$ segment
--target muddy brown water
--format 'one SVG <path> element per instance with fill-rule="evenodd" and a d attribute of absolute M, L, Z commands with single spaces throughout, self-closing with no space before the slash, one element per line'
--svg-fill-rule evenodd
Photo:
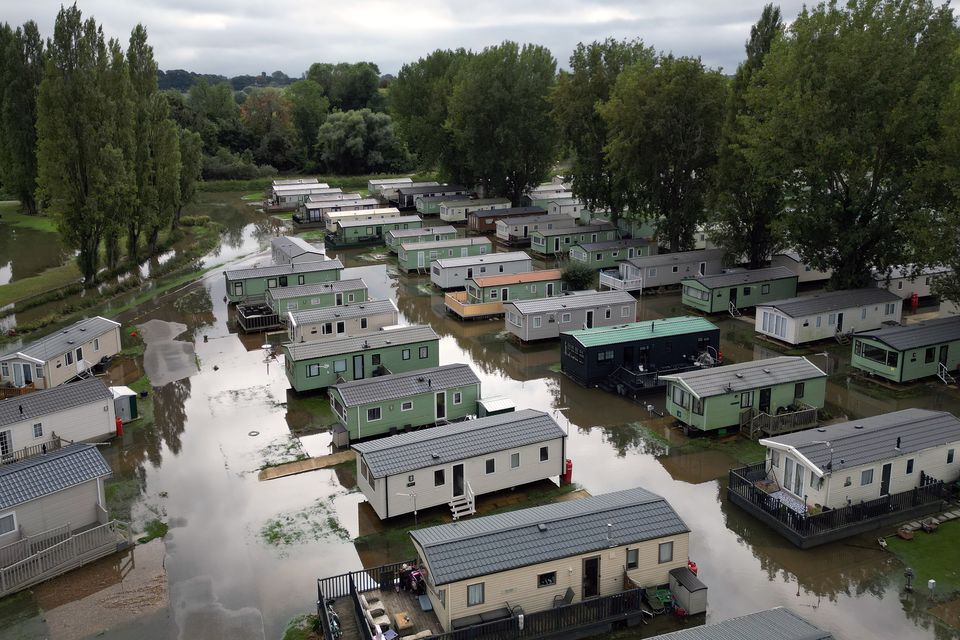
<path fill-rule="evenodd" d="M 183 638 L 202 637 L 279 638 L 289 618 L 314 609 L 317 578 L 362 568 L 364 559 L 350 540 L 321 532 L 295 544 L 271 546 L 261 534 L 270 522 L 307 512 L 321 500 L 351 537 L 358 536 L 364 512 L 352 473 L 333 468 L 260 483 L 256 478 L 267 448 L 290 438 L 287 403 L 294 398 L 278 361 L 268 362 L 259 348 L 263 335 L 242 342 L 230 327 L 222 275 L 218 269 L 183 291 L 144 304 L 120 317 L 125 326 L 157 319 L 187 325 L 178 339 L 192 342 L 201 366 L 195 375 L 153 390 L 155 429 L 131 428 L 103 451 L 115 470 L 115 480 L 135 497 L 129 501 L 132 520 L 139 524 L 158 516 L 169 521 L 165 562 L 171 605 L 165 615 L 153 613 L 116 626 L 102 638 Z M 955 632 L 939 624 L 917 597 L 902 595 L 902 567 L 868 535 L 804 552 L 797 549 L 725 500 L 725 471 L 736 463 L 720 451 L 658 446 L 637 425 L 662 425 L 644 407 L 595 390 L 584 389 L 556 372 L 559 358 L 556 342 L 522 347 L 506 338 L 501 321 L 462 323 L 445 314 L 441 295 L 430 290 L 427 279 L 401 275 L 389 264 L 371 264 L 364 250 L 333 251 L 350 269 L 345 277 L 363 277 L 374 297 L 395 299 L 405 322 L 428 322 L 441 335 L 440 362 L 469 362 L 481 378 L 484 395 L 509 395 L 519 407 L 548 411 L 569 431 L 568 452 L 574 464 L 574 480 L 592 495 L 640 485 L 666 497 L 691 529 L 691 553 L 709 590 L 708 623 L 783 604 L 834 633 L 838 639 L 880 638 L 917 639 L 955 637 Z M 957 393 L 922 384 L 911 395 L 895 397 L 845 375 L 843 350 L 827 350 L 833 376 L 828 391 L 831 403 L 855 415 L 870 415 L 907 406 L 934 407 L 960 411 Z M 719 318 L 723 351 L 737 361 L 777 354 L 769 345 L 754 343 L 748 323 Z M 237 259 L 254 244 L 262 247 L 270 235 L 258 232 L 249 219 L 225 244 L 222 253 L 243 266 L 269 260 L 265 252 Z M 685 313 L 676 294 L 643 297 L 637 314 L 644 319 Z M 307 436 L 306 450 L 322 453 L 330 438 L 322 431 Z M 363 550 L 370 562 L 390 556 L 389 549 Z M 299 407 L 292 420 L 299 426 L 306 419 Z M 662 409 L 659 393 L 645 400 Z"/>

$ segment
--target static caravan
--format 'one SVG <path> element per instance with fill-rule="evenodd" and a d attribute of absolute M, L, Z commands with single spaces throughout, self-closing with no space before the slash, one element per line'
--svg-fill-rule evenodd
<path fill-rule="evenodd" d="M 277 314 L 285 318 L 288 312 L 302 310 L 331 307 L 367 301 L 368 294 L 366 285 L 362 279 L 348 279 L 331 282 L 270 289 L 265 293 L 265 303 Z"/>
<path fill-rule="evenodd" d="M 573 196 L 570 183 L 557 182 L 541 183 L 524 194 L 522 200 L 525 205 L 541 207 L 545 209 L 549 207 L 549 203 L 554 200 L 559 199 L 571 198 Z"/>
<path fill-rule="evenodd" d="M 503 303 L 507 301 L 537 299 L 559 295 L 563 290 L 562 272 L 558 269 L 552 269 L 482 277 L 475 277 L 467 281 L 465 291 L 450 292 L 445 294 L 445 307 L 460 318 L 467 319 L 496 316 L 504 314 Z"/>
<path fill-rule="evenodd" d="M 319 225 L 324 223 L 324 213 L 333 210 L 343 202 L 358 202 L 362 199 L 359 193 L 344 193 L 338 189 L 334 192 L 318 194 L 312 196 L 300 204 L 292 218 L 293 222 L 300 225 Z"/>
<path fill-rule="evenodd" d="M 916 269 L 912 264 L 902 267 L 894 267 L 885 272 L 872 271 L 871 276 L 877 286 L 888 289 L 904 299 L 910 298 L 915 294 L 920 298 L 932 295 L 932 286 L 936 279 L 951 273 L 950 268 L 943 266 L 938 266 L 921 269 Z"/>
<path fill-rule="evenodd" d="M 542 229 L 551 230 L 562 228 L 570 229 L 577 226 L 577 221 L 567 216 L 554 216 L 543 214 L 544 215 L 521 216 L 497 220 L 495 224 L 496 228 L 496 236 L 499 241 L 514 246 L 529 246 L 531 241 L 531 234 Z"/>
<path fill-rule="evenodd" d="M 4 578 L 0 583 L 0 596 L 6 596 L 91 562 L 131 547 L 127 524 L 109 520 L 104 489 L 104 479 L 112 475 L 112 469 L 95 445 L 76 443 L 46 452 L 39 452 L 14 462 L 0 465 L 0 512 L 0 571 Z"/>
<path fill-rule="evenodd" d="M 439 215 L 441 220 L 450 223 L 455 223 L 466 222 L 469 214 L 478 211 L 488 211 L 505 210 L 511 207 L 511 201 L 506 198 L 484 198 L 482 199 L 460 200 L 456 199 L 442 202 L 439 207 Z"/>
<path fill-rule="evenodd" d="M 589 210 L 585 207 L 584 203 L 577 198 L 573 197 L 560 197 L 552 199 L 547 207 L 548 213 L 552 215 L 566 215 L 578 219 L 586 212 L 589 214 Z"/>
<path fill-rule="evenodd" d="M 721 274 L 690 277 L 682 279 L 682 301 L 684 305 L 705 313 L 731 312 L 778 300 L 797 296 L 797 276 L 784 267 L 772 267 L 763 269 L 737 271 Z"/>
<path fill-rule="evenodd" d="M 290 208 L 295 208 L 308 199 L 310 195 L 322 193 L 330 189 L 329 185 L 324 183 L 318 183 L 316 184 L 307 184 L 279 185 L 272 187 L 272 191 L 270 204 L 275 207 Z"/>
<path fill-rule="evenodd" d="M 368 301 L 330 307 L 288 312 L 287 323 L 288 334 L 291 342 L 299 342 L 330 341 L 345 337 L 354 337 L 376 332 L 383 328 L 396 325 L 398 321 L 398 310 L 393 300 L 366 300 Z"/>
<path fill-rule="evenodd" d="M 315 178 L 306 177 L 308 178 L 279 179 L 277 179 L 272 181 L 272 187 L 292 185 L 313 184 L 319 184 L 319 180 Z"/>
<path fill-rule="evenodd" d="M 311 224 L 327 226 L 327 216 L 333 212 L 373 210 L 380 207 L 379 201 L 371 198 L 341 198 L 331 200 L 313 201 L 302 204 L 297 214 L 293 216 L 293 221 L 297 224 L 304 225 Z"/>
<path fill-rule="evenodd" d="M 797 614 L 783 607 L 776 607 L 771 609 L 765 610 L 726 620 L 651 637 L 650 640 L 825 640 L 836 640 L 829 631 L 819 628 Z"/>
<path fill-rule="evenodd" d="M 336 246 L 356 246 L 374 243 L 382 243 L 386 232 L 393 230 L 404 230 L 422 228 L 423 220 L 418 216 L 400 216 L 398 217 L 383 217 L 364 220 L 339 220 L 336 224 L 336 231 L 332 234 L 327 234 L 325 241 Z"/>
<path fill-rule="evenodd" d="M 940 374 L 945 381 L 949 381 L 951 374 L 960 367 L 960 316 L 953 316 L 857 333 L 853 337 L 851 365 L 863 371 L 899 383 L 908 382 Z"/>
<path fill-rule="evenodd" d="M 406 177 L 399 178 L 373 179 L 367 181 L 367 192 L 373 197 L 377 197 L 382 199 L 386 199 L 399 188 L 411 186 L 413 182 L 412 178 Z"/>
<path fill-rule="evenodd" d="M 465 187 L 458 185 L 451 185 L 447 184 L 439 185 L 431 183 L 413 183 L 412 185 L 405 187 L 398 188 L 396 195 L 398 208 L 403 209 L 412 209 L 416 207 L 416 199 L 419 197 L 464 196 L 470 193 Z"/>
<path fill-rule="evenodd" d="M 529 615 L 553 610 L 558 602 L 574 604 L 594 600 L 601 611 L 618 606 L 616 621 L 624 621 L 623 600 L 606 602 L 624 591 L 626 583 L 645 588 L 669 584 L 669 571 L 688 565 L 689 529 L 664 498 L 640 488 L 636 488 L 472 519 L 467 523 L 453 523 L 411 530 L 410 534 L 427 584 L 426 593 L 443 632 L 462 629 L 512 615 L 505 605 Z M 636 606 L 631 624 L 641 624 L 641 607 Z M 495 464 L 493 473 L 509 474 L 512 470 Z"/>
<path fill-rule="evenodd" d="M 13 387 L 23 390 L 32 389 L 49 389 L 68 382 L 81 375 L 89 375 L 89 370 L 117 355 L 121 350 L 120 323 L 99 316 L 95 316 L 74 323 L 40 339 L 10 350 L 0 357 L 0 385 Z"/>
<path fill-rule="evenodd" d="M 571 261 L 578 262 L 594 269 L 603 269 L 616 267 L 619 262 L 624 260 L 642 256 L 646 256 L 657 252 L 657 244 L 643 238 L 625 239 L 610 240 L 594 243 L 579 243 L 571 247 L 569 254 Z"/>
<path fill-rule="evenodd" d="M 391 230 L 386 232 L 384 237 L 385 243 L 391 253 L 398 253 L 401 243 L 415 243 L 419 242 L 448 240 L 456 238 L 458 233 L 454 227 L 447 225 L 438 226 L 424 227 L 416 229 L 400 230 Z"/>
<path fill-rule="evenodd" d="M 711 432 L 741 427 L 754 433 L 776 433 L 782 428 L 796 430 L 816 424 L 816 410 L 824 406 L 827 374 L 803 357 L 780 356 L 772 358 L 660 376 L 668 383 L 665 410 L 679 421 L 686 431 Z"/>
<path fill-rule="evenodd" d="M 703 318 L 686 316 L 568 331 L 560 334 L 561 346 L 561 371 L 581 385 L 608 388 L 628 395 L 663 385 L 658 376 L 714 364 L 719 357 L 720 328 Z"/>
<path fill-rule="evenodd" d="M 468 229 L 472 232 L 482 234 L 488 234 L 496 232 L 498 220 L 523 216 L 546 215 L 546 210 L 539 207 L 511 207 L 493 210 L 472 211 L 467 215 Z"/>
<path fill-rule="evenodd" d="M 353 445 L 356 454 L 358 487 L 381 519 L 448 504 L 454 519 L 475 513 L 475 497 L 563 475 L 564 471 L 566 432 L 546 413 L 529 409 L 450 424 Z M 416 504 L 410 495 L 389 494 L 385 488 L 390 487 L 416 487 Z"/>
<path fill-rule="evenodd" d="M 699 225 L 695 231 L 694 238 L 694 248 L 697 250 L 706 250 L 719 248 L 718 244 L 711 236 L 711 229 L 705 225 Z"/>
<path fill-rule="evenodd" d="M 506 319 L 505 328 L 524 342 L 559 337 L 561 332 L 584 328 L 590 328 L 628 323 L 636 320 L 636 301 L 629 293 L 616 291 L 601 292 L 593 291 L 583 291 L 547 299 L 505 302 L 504 307 Z"/>
<path fill-rule="evenodd" d="M 343 265 L 338 259 L 262 267 L 225 270 L 226 296 L 230 302 L 237 302 L 264 297 L 268 289 L 335 281 L 339 280 Z"/>
<path fill-rule="evenodd" d="M 960 420 L 946 412 L 913 408 L 828 426 L 826 431 L 815 429 L 759 440 L 766 449 L 767 468 L 782 491 L 800 503 L 804 502 L 815 509 L 826 507 L 837 509 L 922 488 L 925 477 L 951 484 L 960 478 L 960 459 L 954 454 L 960 447 Z"/>
<path fill-rule="evenodd" d="M 338 221 L 351 221 L 401 217 L 400 211 L 394 207 L 383 207 L 370 209 L 343 211 L 332 211 L 324 213 L 325 228 L 331 233 L 336 232 Z"/>
<path fill-rule="evenodd" d="M 411 326 L 383 329 L 373 334 L 325 342 L 287 343 L 281 346 L 284 356 L 286 376 L 294 389 L 299 392 L 324 388 L 340 382 L 362 379 L 438 366 L 438 353 L 439 337 L 433 329 L 425 325 Z"/>
<path fill-rule="evenodd" d="M 531 232 L 531 250 L 542 255 L 559 255 L 566 254 L 573 246 L 583 243 L 594 243 L 616 239 L 617 232 L 615 227 L 607 222 L 599 224 L 581 225 L 566 228 L 542 229 Z"/>
<path fill-rule="evenodd" d="M 771 263 L 771 267 L 785 267 L 797 275 L 799 284 L 829 280 L 832 276 L 832 270 L 820 271 L 815 269 L 805 262 L 795 250 L 787 250 L 772 256 Z"/>
<path fill-rule="evenodd" d="M 652 255 L 630 258 L 619 263 L 617 270 L 600 273 L 600 288 L 628 290 L 640 290 L 679 285 L 683 279 L 696 276 L 721 274 L 723 270 L 724 251 L 717 249 L 702 250 Z"/>
<path fill-rule="evenodd" d="M 318 261 L 326 259 L 323 250 L 296 236 L 279 236 L 271 239 L 271 246 L 273 262 L 278 265 Z"/>
<path fill-rule="evenodd" d="M 461 194 L 457 195 L 425 196 L 417 196 L 415 199 L 415 207 L 419 215 L 439 215 L 442 206 L 446 203 L 452 204 L 455 202 L 467 202 L 473 200 L 469 194 Z"/>
<path fill-rule="evenodd" d="M 329 387 L 331 406 L 340 423 L 348 433 L 351 441 L 432 425 L 462 420 L 477 414 L 477 402 L 480 396 L 480 380 L 467 364 L 450 364 L 339 384 Z"/>
<path fill-rule="evenodd" d="M 94 442 L 107 440 L 115 435 L 115 410 L 113 396 L 108 387 L 98 378 L 89 378 L 76 382 L 0 400 L 0 443 L 4 462 L 18 450 L 46 447 L 51 450 L 59 445 L 57 438 L 72 442 Z"/>
<path fill-rule="evenodd" d="M 440 289 L 465 288 L 467 280 L 479 276 L 519 273 L 532 270 L 532 260 L 529 255 L 524 252 L 509 252 L 454 258 L 439 258 L 430 264 L 431 274 L 431 282 Z"/>
<path fill-rule="evenodd" d="M 884 323 L 899 323 L 901 317 L 902 299 L 886 289 L 870 287 L 861 289 L 820 292 L 812 295 L 797 297 L 756 305 L 755 331 L 793 345 L 834 338 L 838 335 L 881 328 Z"/>
<path fill-rule="evenodd" d="M 400 245 L 398 252 L 398 268 L 402 271 L 407 272 L 427 269 L 434 260 L 445 258 L 481 256 L 492 253 L 492 244 L 487 238 L 468 237 L 444 240 L 420 242 L 405 242 Z"/>

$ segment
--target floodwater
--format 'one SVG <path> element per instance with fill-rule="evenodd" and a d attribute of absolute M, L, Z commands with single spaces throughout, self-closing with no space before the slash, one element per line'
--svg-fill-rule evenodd
<path fill-rule="evenodd" d="M 171 525 L 164 543 L 170 607 L 115 625 L 97 638 L 279 638 L 289 618 L 315 608 L 316 578 L 361 568 L 363 560 L 351 539 L 370 526 L 351 472 L 338 467 L 264 482 L 257 481 L 257 471 L 267 461 L 304 452 L 314 455 L 329 450 L 321 397 L 290 392 L 280 362 L 263 356 L 264 335 L 241 340 L 231 330 L 220 269 L 190 287 L 147 303 L 121 316 L 125 328 L 158 319 L 187 327 L 176 339 L 193 343 L 200 369 L 195 374 L 153 390 L 155 428 L 128 427 L 123 437 L 103 450 L 116 473 L 108 490 L 137 525 L 159 516 Z M 568 453 L 574 464 L 574 480 L 592 495 L 640 485 L 666 497 L 691 528 L 691 555 L 710 590 L 708 623 L 783 604 L 845 640 L 864 638 L 930 639 L 960 637 L 927 613 L 923 594 L 903 595 L 903 567 L 868 535 L 802 552 L 725 500 L 726 470 L 736 463 L 720 451 L 683 448 L 684 437 L 642 406 L 602 392 L 582 388 L 558 373 L 557 342 L 524 347 L 506 339 L 502 321 L 458 322 L 444 313 L 441 295 L 430 289 L 428 279 L 401 275 L 390 265 L 372 263 L 366 250 L 330 251 L 350 268 L 344 277 L 363 277 L 374 297 L 395 299 L 405 323 L 429 323 L 441 336 L 440 363 L 469 362 L 482 380 L 482 395 L 508 395 L 519 408 L 535 408 L 552 414 L 569 432 Z M 939 407 L 960 411 L 957 394 L 929 384 L 907 395 L 875 390 L 846 375 L 842 349 L 828 349 L 820 358 L 834 373 L 828 391 L 831 403 L 851 415 L 869 415 L 907 406 Z M 250 246 L 266 244 L 272 227 L 247 210 L 216 259 L 246 265 L 267 260 L 266 253 L 250 255 Z M 724 354 L 736 361 L 777 354 L 770 345 L 753 344 L 749 324 L 728 318 L 719 320 Z M 683 313 L 677 294 L 642 298 L 639 316 L 650 319 Z M 129 362 L 111 372 L 116 381 L 136 379 L 137 368 Z M 671 444 L 648 438 L 644 423 Z M 46 612 L 53 619 L 68 602 L 60 602 Z M 363 555 L 386 558 L 389 549 Z M 662 410 L 659 393 L 648 400 Z M 55 628 L 44 631 L 56 640 Z"/>
<path fill-rule="evenodd" d="M 59 266 L 69 257 L 70 253 L 61 243 L 57 234 L 34 229 L 14 226 L 6 223 L 0 217 L 0 286 L 29 277 L 37 275 L 47 269 Z"/>

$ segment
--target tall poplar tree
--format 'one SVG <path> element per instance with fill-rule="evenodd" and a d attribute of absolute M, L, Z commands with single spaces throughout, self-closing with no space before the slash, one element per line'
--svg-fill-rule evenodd
<path fill-rule="evenodd" d="M 135 265 L 138 261 L 140 236 L 155 226 L 155 216 L 158 209 L 158 187 L 153 158 L 157 121 L 153 99 L 157 91 L 157 66 L 154 59 L 152 48 L 148 45 L 146 28 L 139 24 L 131 32 L 127 54 L 134 114 L 133 125 L 133 145 L 131 161 L 136 188 L 136 197 L 131 210 L 127 216 L 127 257 Z"/>
<path fill-rule="evenodd" d="M 36 129 L 38 89 L 43 76 L 44 64 L 44 46 L 36 23 L 29 21 L 12 33 L 0 37 L 0 41 L 7 41 L 0 51 L 3 60 L 0 85 L 0 180 L 6 190 L 18 198 L 24 211 L 31 215 L 39 212 L 35 196 L 37 185 Z"/>

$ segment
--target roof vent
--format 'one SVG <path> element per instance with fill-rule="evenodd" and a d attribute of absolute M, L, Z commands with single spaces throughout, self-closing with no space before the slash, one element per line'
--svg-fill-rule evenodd
<path fill-rule="evenodd" d="M 734 375 L 738 378 L 741 379 L 744 377 L 743 374 L 738 372 Z"/>
<path fill-rule="evenodd" d="M 62 334 L 66 334 L 68 333 L 68 329 L 67 331 L 66 329 L 62 331 Z"/>
<path fill-rule="evenodd" d="M 74 344 L 74 339 L 73 341 L 72 339 L 67 341 L 67 344 L 72 344 L 70 345 Z"/>
<path fill-rule="evenodd" d="M 544 532 L 547 531 L 547 525 L 542 523 L 541 523 L 537 525 L 537 527 L 540 532 Z"/>
<path fill-rule="evenodd" d="M 421 376 L 417 378 L 417 382 L 424 382 L 426 379 L 422 376 Z"/>
<path fill-rule="evenodd" d="M 822 433 L 826 431 L 824 428 L 818 428 L 817 431 Z"/>
<path fill-rule="evenodd" d="M 83 327 L 79 328 L 79 331 L 84 332 L 86 331 L 86 327 Z"/>
<path fill-rule="evenodd" d="M 432 459 L 437 460 L 439 460 L 441 456 L 440 455 L 439 453 L 433 452 L 431 455 Z"/>
<path fill-rule="evenodd" d="M 861 425 L 856 425 L 855 424 L 854 429 L 863 429 L 863 426 Z"/>
<path fill-rule="evenodd" d="M 762 371 L 766 374 L 770 374 L 770 369 L 766 368 L 763 368 Z"/>

